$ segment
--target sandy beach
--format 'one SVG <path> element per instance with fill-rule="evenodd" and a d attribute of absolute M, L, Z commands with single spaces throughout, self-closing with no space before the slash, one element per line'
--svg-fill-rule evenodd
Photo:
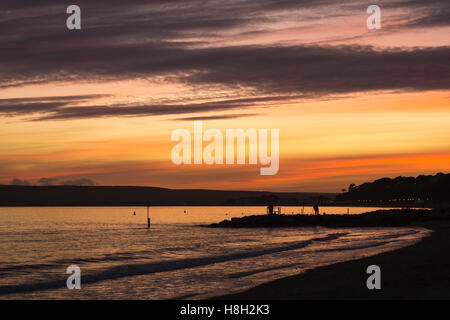
<path fill-rule="evenodd" d="M 215 299 L 277 299 L 281 300 L 290 299 L 450 299 L 450 293 L 450 254 L 450 223 L 445 221 L 421 223 L 420 226 L 434 231 L 431 235 L 415 245 L 365 258 L 322 267 L 293 276 L 276 280 L 250 289 L 241 293 L 218 297 Z M 381 290 L 368 290 L 366 286 L 366 268 L 370 265 L 378 265 L 381 269 Z"/>

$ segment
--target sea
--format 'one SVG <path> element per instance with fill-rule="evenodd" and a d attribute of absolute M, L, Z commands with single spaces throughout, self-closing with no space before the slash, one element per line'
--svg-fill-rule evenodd
<path fill-rule="evenodd" d="M 322 227 L 296 228 L 208 228 L 208 224 L 246 215 L 266 214 L 266 207 L 150 207 L 148 212 L 152 226 L 147 229 L 147 207 L 0 207 L 0 299 L 203 299 L 242 291 L 266 282 L 304 272 L 317 267 L 360 258 L 396 249 L 414 244 L 429 234 L 429 230 L 418 227 L 384 228 L 336 228 L 330 229 Z M 355 214 L 387 208 L 340 207 L 322 207 L 326 214 Z M 72 276 L 69 266 L 76 266 L 80 272 L 80 289 L 68 289 L 67 279 Z M 282 214 L 313 213 L 312 207 L 281 207 Z M 345 275 L 354 276 L 356 281 L 361 275 Z"/>

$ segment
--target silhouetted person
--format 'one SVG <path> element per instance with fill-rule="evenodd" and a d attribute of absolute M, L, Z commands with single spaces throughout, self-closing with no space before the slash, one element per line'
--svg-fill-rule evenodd
<path fill-rule="evenodd" d="M 315 214 L 315 215 L 319 215 L 319 209 L 318 205 L 314 205 L 313 207 Z"/>
<path fill-rule="evenodd" d="M 134 212 L 133 215 L 136 215 L 136 212 Z"/>
<path fill-rule="evenodd" d="M 270 215 L 273 214 L 273 210 L 274 208 L 273 204 L 269 204 L 267 208 L 268 210 L 268 212 Z"/>

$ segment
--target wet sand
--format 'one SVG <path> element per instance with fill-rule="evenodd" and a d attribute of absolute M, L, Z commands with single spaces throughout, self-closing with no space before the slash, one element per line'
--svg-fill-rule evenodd
<path fill-rule="evenodd" d="M 250 289 L 241 293 L 218 297 L 214 299 L 253 299 L 274 300 L 305 299 L 450 299 L 450 222 L 446 221 L 420 223 L 416 225 L 435 231 L 431 235 L 415 245 L 361 259 L 325 266 L 293 276 L 276 280 Z M 366 272 L 368 265 L 378 265 L 381 269 L 381 290 L 367 290 L 366 281 L 369 276 Z"/>

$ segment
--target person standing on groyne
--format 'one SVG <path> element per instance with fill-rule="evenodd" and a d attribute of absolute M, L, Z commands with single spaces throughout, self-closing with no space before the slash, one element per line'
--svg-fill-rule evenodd
<path fill-rule="evenodd" d="M 317 204 L 316 203 L 313 207 L 315 215 L 319 215 L 319 208 Z"/>

